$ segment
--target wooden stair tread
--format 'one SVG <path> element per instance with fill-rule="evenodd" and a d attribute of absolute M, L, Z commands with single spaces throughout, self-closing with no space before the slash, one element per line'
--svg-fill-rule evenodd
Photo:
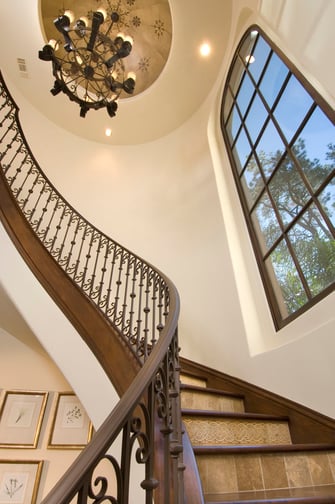
<path fill-rule="evenodd" d="M 225 396 L 244 400 L 244 395 L 242 394 L 232 392 L 213 388 L 197 386 L 195 385 L 181 384 L 180 386 L 180 390 L 183 391 L 183 390 L 188 391 L 193 391 L 199 393 L 216 395 L 221 396 Z"/>
<path fill-rule="evenodd" d="M 313 443 L 307 444 L 287 444 L 273 445 L 269 444 L 265 445 L 194 445 L 193 447 L 194 453 L 199 455 L 214 454 L 232 454 L 253 453 L 294 452 L 328 451 L 335 451 L 335 444 L 323 443 Z"/>
<path fill-rule="evenodd" d="M 231 502 L 238 504 L 287 503 L 299 503 L 322 504 L 328 504 L 335 503 L 335 485 L 323 485 L 321 486 L 307 487 L 284 489 L 245 492 L 241 492 L 222 494 L 211 494 L 205 495 L 205 500 L 206 504 L 223 504 Z"/>
<path fill-rule="evenodd" d="M 241 420 L 258 420 L 281 421 L 288 421 L 288 417 L 286 416 L 257 413 L 243 412 L 224 412 L 208 410 L 182 409 L 182 415 L 185 416 L 199 417 L 226 418 L 233 419 L 235 418 Z"/>

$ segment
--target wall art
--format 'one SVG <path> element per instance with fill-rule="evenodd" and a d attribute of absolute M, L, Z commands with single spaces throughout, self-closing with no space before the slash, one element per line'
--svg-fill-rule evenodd
<path fill-rule="evenodd" d="M 67 393 L 59 393 L 57 397 L 55 412 L 49 439 L 48 446 L 49 448 L 76 449 L 81 449 L 91 440 L 93 428 L 89 418 L 85 410 L 80 401 L 75 394 L 66 392 Z"/>
<path fill-rule="evenodd" d="M 6 391 L 4 397 L 0 413 L 0 447 L 5 448 L 37 448 L 39 435 L 47 401 L 48 393 L 44 392 Z"/>
<path fill-rule="evenodd" d="M 43 461 L 18 461 L 0 460 L 0 504 L 35 504 L 36 502 L 43 463 Z"/>

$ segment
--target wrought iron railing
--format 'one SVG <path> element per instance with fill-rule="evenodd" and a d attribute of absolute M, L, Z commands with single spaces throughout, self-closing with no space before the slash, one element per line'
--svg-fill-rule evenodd
<path fill-rule="evenodd" d="M 83 218 L 56 190 L 40 168 L 27 143 L 19 121 L 19 111 L 0 74 L 0 145 L 1 183 L 5 185 L 18 210 L 29 224 L 32 231 L 71 281 L 93 302 L 139 363 L 139 373 L 112 412 L 79 457 L 56 486 L 43 501 L 44 504 L 106 502 L 128 504 L 132 459 L 143 466 L 145 474 L 141 483 L 143 502 L 151 503 L 155 496 L 155 502 L 181 504 L 183 499 L 182 478 L 182 453 L 179 387 L 179 352 L 177 334 L 177 323 L 179 308 L 178 295 L 175 288 L 167 278 L 149 264 L 101 232 Z M 110 448 L 120 434 L 122 438 L 122 450 L 118 459 Z M 113 485 L 102 470 L 107 464 L 113 473 Z M 5 209 L 1 208 L 1 217 L 6 222 Z"/>

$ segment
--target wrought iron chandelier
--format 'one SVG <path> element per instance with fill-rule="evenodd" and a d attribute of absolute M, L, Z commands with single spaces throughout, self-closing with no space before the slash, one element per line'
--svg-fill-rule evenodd
<path fill-rule="evenodd" d="M 68 10 L 54 21 L 55 28 L 62 34 L 64 41 L 50 40 L 39 53 L 39 58 L 44 61 L 51 61 L 53 75 L 55 79 L 54 86 L 51 90 L 52 96 L 63 92 L 73 101 L 80 105 L 80 117 L 84 117 L 90 109 L 97 110 L 105 107 L 110 117 L 114 117 L 118 108 L 117 100 L 123 92 L 130 94 L 134 93 L 135 83 L 135 72 L 126 73 L 123 60 L 131 53 L 133 40 L 120 32 L 113 36 L 113 27 L 118 25 L 119 13 L 113 11 L 107 16 L 106 11 L 101 8 L 91 14 L 91 26 L 86 16 L 74 21 L 73 12 Z"/>

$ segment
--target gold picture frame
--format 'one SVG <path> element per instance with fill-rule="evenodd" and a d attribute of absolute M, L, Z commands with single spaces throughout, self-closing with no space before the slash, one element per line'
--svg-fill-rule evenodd
<path fill-rule="evenodd" d="M 85 447 L 90 440 L 93 432 L 93 426 L 83 406 L 77 396 L 71 392 L 64 392 L 57 395 L 56 405 L 48 442 L 48 448 L 69 449 L 81 449 Z"/>
<path fill-rule="evenodd" d="M 43 465 L 43 461 L 24 461 L 0 460 L 0 504 L 7 504 L 13 503 L 18 504 L 36 504 L 41 474 Z"/>
<path fill-rule="evenodd" d="M 0 412 L 0 448 L 36 448 L 38 443 L 43 418 L 45 411 L 48 396 L 48 392 L 32 391 L 7 391 L 5 392 Z"/>

